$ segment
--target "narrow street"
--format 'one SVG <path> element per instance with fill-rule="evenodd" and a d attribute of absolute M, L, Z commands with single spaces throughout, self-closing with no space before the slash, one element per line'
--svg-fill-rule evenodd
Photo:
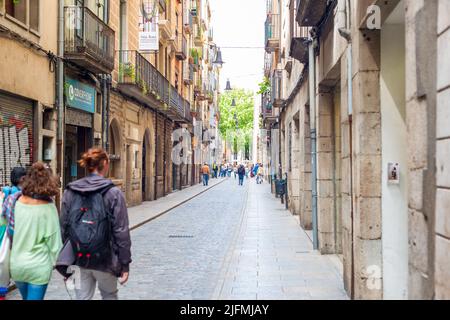
<path fill-rule="evenodd" d="M 311 242 L 306 234 L 299 226 L 298 219 L 285 210 L 282 204 L 271 194 L 268 184 L 256 185 L 255 180 L 247 181 L 243 187 L 239 187 L 233 177 L 182 205 L 132 231 L 132 242 L 133 262 L 131 266 L 129 282 L 119 291 L 119 299 L 166 300 L 255 299 L 347 299 L 337 267 L 330 257 L 313 252 Z M 74 297 L 74 292 L 66 290 L 61 277 L 55 273 L 45 299 L 56 300 L 66 300 Z M 10 299 L 19 299 L 18 291 L 11 293 Z M 101 299 L 98 291 L 94 299 Z"/>

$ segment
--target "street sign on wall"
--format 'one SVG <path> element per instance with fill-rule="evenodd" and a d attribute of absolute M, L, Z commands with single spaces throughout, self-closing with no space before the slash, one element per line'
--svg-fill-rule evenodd
<path fill-rule="evenodd" d="M 96 89 L 92 86 L 85 84 L 71 78 L 67 77 L 65 79 L 65 89 L 66 101 L 67 105 L 73 108 L 81 110 L 90 113 L 95 113 L 95 107 Z"/>

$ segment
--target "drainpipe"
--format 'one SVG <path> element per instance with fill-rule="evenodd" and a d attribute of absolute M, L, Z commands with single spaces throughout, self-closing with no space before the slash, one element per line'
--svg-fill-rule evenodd
<path fill-rule="evenodd" d="M 103 75 L 100 75 L 102 90 L 102 126 L 103 146 L 102 146 L 104 150 L 107 150 L 107 140 L 106 142 L 107 136 L 107 128 L 108 124 L 107 119 L 106 113 L 107 115 L 107 105 L 106 107 L 108 97 L 107 96 L 107 80 L 106 75 L 102 74 Z"/>
<path fill-rule="evenodd" d="M 57 117 L 58 121 L 57 132 L 57 173 L 60 177 L 61 181 L 61 185 L 63 185 L 63 180 L 64 175 L 63 168 L 63 154 L 64 127 L 64 63 L 62 58 L 64 55 L 64 0 L 58 0 L 58 60 L 57 64 L 56 87 L 56 99 L 58 115 Z"/>
<path fill-rule="evenodd" d="M 309 46 L 309 74 L 310 116 L 311 141 L 312 173 L 312 216 L 313 238 L 313 246 L 314 250 L 318 250 L 319 246 L 318 239 L 318 217 L 317 194 L 317 146 L 316 113 L 315 78 L 315 55 L 314 51 L 317 44 L 315 37 L 311 35 Z"/>
<path fill-rule="evenodd" d="M 109 150 L 110 143 L 109 139 L 110 117 L 110 96 L 112 84 L 112 77 L 111 75 L 107 75 L 107 94 L 106 113 L 106 150 Z"/>
<path fill-rule="evenodd" d="M 354 278 L 355 274 L 354 259 L 354 243 L 353 239 L 354 229 L 354 222 L 353 224 L 354 216 L 353 191 L 353 146 L 352 142 L 353 136 L 352 124 L 353 104 L 352 98 L 353 96 L 353 92 L 352 75 L 353 71 L 352 60 L 352 48 L 351 25 L 351 11 L 350 0 L 346 0 L 346 28 L 340 28 L 339 31 L 340 35 L 347 40 L 348 44 L 347 51 L 347 74 L 348 114 L 350 146 L 350 186 L 351 208 L 351 259 L 351 298 L 354 299 L 354 290 L 355 282 Z"/>

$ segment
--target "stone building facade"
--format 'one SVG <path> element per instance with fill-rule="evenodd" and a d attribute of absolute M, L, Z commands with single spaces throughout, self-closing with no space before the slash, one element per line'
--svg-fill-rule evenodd
<path fill-rule="evenodd" d="M 275 99 L 280 107 L 274 113 L 273 127 L 280 130 L 280 154 L 278 178 L 288 176 L 289 206 L 293 214 L 298 214 L 302 228 L 311 229 L 318 250 L 323 254 L 336 254 L 341 260 L 345 287 L 350 297 L 357 299 L 418 299 L 449 298 L 448 282 L 450 278 L 446 267 L 449 254 L 446 205 L 449 201 L 446 165 L 449 159 L 448 130 L 448 41 L 450 8 L 446 1 L 301 1 L 276 1 L 268 1 L 268 22 L 270 34 L 266 49 L 280 54 L 276 64 L 266 62 L 266 76 L 280 75 L 281 85 L 272 81 L 271 95 L 276 97 L 263 102 L 263 120 L 268 125 L 270 118 L 264 113 Z M 277 26 L 271 16 L 279 12 L 281 24 Z M 272 32 L 271 28 L 279 28 L 280 32 Z"/>
<path fill-rule="evenodd" d="M 0 172 L 0 187 L 10 183 L 10 172 L 13 167 L 20 166 L 27 167 L 36 161 L 45 161 L 56 171 L 57 117 L 55 98 L 55 64 L 54 55 L 57 51 L 57 30 L 55 26 L 58 12 L 53 2 L 42 1 L 38 4 L 31 1 L 22 1 L 16 8 L 14 1 L 4 0 L 0 2 Z"/>
<path fill-rule="evenodd" d="M 1 0 L 0 5 L 0 50 L 4 58 L 0 63 L 1 73 L 10 77 L 0 77 L 0 138 L 2 147 L 0 161 L 0 186 L 9 183 L 9 172 L 13 166 L 29 166 L 33 161 L 43 160 L 49 163 L 61 178 L 62 187 L 86 174 L 77 162 L 85 150 L 95 146 L 106 148 L 111 155 L 111 178 L 123 191 L 129 206 L 156 199 L 200 182 L 200 164 L 203 160 L 202 155 L 195 160 L 194 151 L 204 145 L 202 128 L 196 132 L 195 126 L 203 122 L 203 130 L 209 130 L 212 124 L 217 127 L 216 117 L 218 90 L 217 82 L 219 67 L 213 64 L 218 50 L 210 30 L 211 14 L 208 1 L 198 0 L 132 0 L 122 1 L 100 0 L 17 1 Z M 156 42 L 151 50 L 144 49 L 142 45 L 148 39 Z M 149 39 L 142 31 L 157 30 Z M 197 91 L 194 82 L 202 83 Z"/>

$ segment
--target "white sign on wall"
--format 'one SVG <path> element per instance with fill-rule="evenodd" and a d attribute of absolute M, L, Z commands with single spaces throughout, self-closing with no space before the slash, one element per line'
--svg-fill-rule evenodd
<path fill-rule="evenodd" d="M 141 0 L 141 7 L 139 21 L 139 50 L 144 52 L 147 51 L 159 51 L 159 35 L 158 18 L 159 12 L 157 2 L 153 0 Z"/>

